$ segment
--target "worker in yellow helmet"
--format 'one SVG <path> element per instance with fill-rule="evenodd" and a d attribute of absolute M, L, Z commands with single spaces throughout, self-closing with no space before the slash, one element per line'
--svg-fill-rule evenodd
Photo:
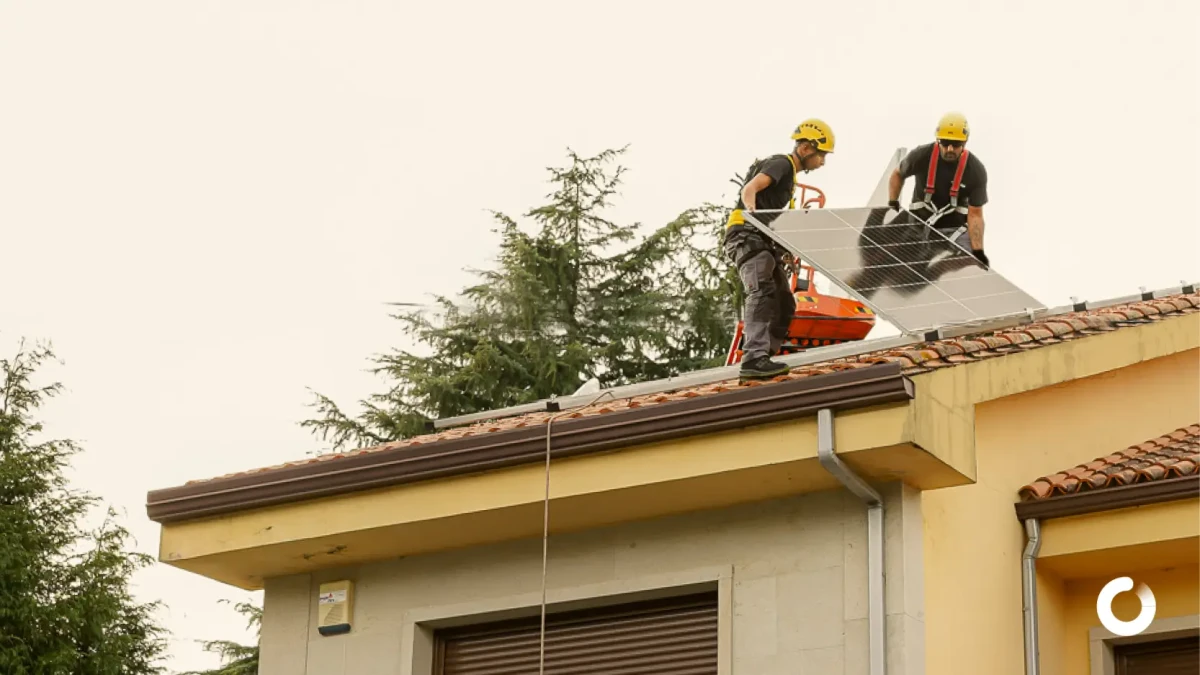
<path fill-rule="evenodd" d="M 757 211 L 787 209 L 793 200 L 797 173 L 813 171 L 823 166 L 827 155 L 834 151 L 835 137 L 829 125 L 818 119 L 808 119 L 798 125 L 791 136 L 794 142 L 791 153 L 772 156 L 752 164 L 743 181 L 737 202 L 727 224 L 723 246 L 728 259 L 735 264 L 745 289 L 744 338 L 740 375 L 744 379 L 764 379 L 787 373 L 790 369 L 786 364 L 770 360 L 779 350 L 795 310 L 795 303 L 782 263 L 783 250 L 753 226 L 745 223 L 743 211 L 753 212 L 758 221 L 768 225 L 780 214 Z"/>
<path fill-rule="evenodd" d="M 970 131 L 967 120 L 961 113 L 951 112 L 941 118 L 936 128 L 934 142 L 919 146 L 905 156 L 890 178 L 889 189 L 889 207 L 898 211 L 902 210 L 899 200 L 904 181 L 909 177 L 916 177 L 909 212 L 927 222 L 974 255 L 985 266 L 990 264 L 984 252 L 984 226 L 983 207 L 988 201 L 986 168 L 978 156 L 966 149 Z"/>

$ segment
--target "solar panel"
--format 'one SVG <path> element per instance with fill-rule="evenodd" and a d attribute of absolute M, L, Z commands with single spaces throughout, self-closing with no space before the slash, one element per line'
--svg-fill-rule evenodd
<path fill-rule="evenodd" d="M 903 331 L 910 333 L 949 325 L 1022 314 L 1045 306 L 992 269 L 986 269 L 967 251 L 910 213 L 903 218 L 885 208 L 847 208 L 843 209 L 780 210 L 768 228 L 750 212 L 746 220 Z"/>
<path fill-rule="evenodd" d="M 906 153 L 906 148 L 898 148 L 893 154 L 885 168 L 875 189 L 866 204 L 869 207 L 887 207 L 891 175 L 899 165 Z"/>

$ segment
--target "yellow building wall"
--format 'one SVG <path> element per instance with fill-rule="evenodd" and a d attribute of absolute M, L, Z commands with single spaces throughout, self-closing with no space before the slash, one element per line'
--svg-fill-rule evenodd
<path fill-rule="evenodd" d="M 1096 612 L 1096 600 L 1102 588 L 1110 578 L 1072 580 L 1056 583 L 1065 599 L 1062 616 L 1061 648 L 1053 650 L 1058 658 L 1052 669 L 1043 656 L 1043 672 L 1067 675 L 1090 675 L 1089 652 L 1089 630 L 1100 625 Z M 1154 594 L 1157 609 L 1155 620 L 1200 614 L 1200 566 L 1192 565 L 1182 567 L 1131 574 L 1134 584 L 1146 583 Z M 1116 618 L 1127 621 L 1136 618 L 1141 609 L 1137 596 L 1132 592 L 1118 594 L 1114 601 L 1113 610 Z M 1042 630 L 1043 641 L 1047 641 L 1046 631 Z"/>
<path fill-rule="evenodd" d="M 1068 638 L 1068 623 L 1066 619 L 1070 610 L 1070 600 L 1064 582 L 1052 574 L 1039 570 L 1037 577 L 1037 584 L 1039 627 L 1039 643 L 1041 673 L 1065 674 L 1064 651 L 1056 646 L 1064 644 Z M 1024 646 L 1022 641 L 1019 647 L 1023 659 Z M 1086 651 L 1087 639 L 1084 639 L 1084 646 Z"/>
<path fill-rule="evenodd" d="M 1019 488 L 1034 479 L 1144 441 L 1197 421 L 1200 411 L 1200 350 L 1193 349 L 1118 370 L 981 404 L 975 410 L 978 483 L 922 493 L 922 508 L 925 525 L 927 674 L 956 675 L 969 665 L 972 673 L 1004 675 L 1023 672 L 1023 636 L 1020 562 L 1026 538 L 1013 510 Z M 1060 672 L 1050 666 L 1070 661 L 1066 645 L 1075 639 L 1068 629 L 1054 626 L 1073 610 L 1069 593 L 1048 591 L 1040 589 L 1043 672 Z M 1036 380 L 1042 373 L 1014 371 L 1010 377 Z M 1086 653 L 1086 636 L 1078 647 Z"/>

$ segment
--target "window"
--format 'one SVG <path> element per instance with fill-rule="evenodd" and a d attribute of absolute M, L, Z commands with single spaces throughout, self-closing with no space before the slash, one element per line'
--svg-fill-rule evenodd
<path fill-rule="evenodd" d="M 716 675 L 718 668 L 718 595 L 714 592 L 632 604 L 546 615 L 545 668 L 546 675 L 572 675 L 590 673 L 620 673 L 624 675 Z M 444 630 L 435 634 L 433 675 L 524 675 L 538 672 L 540 615 L 524 619 Z"/>
<path fill-rule="evenodd" d="M 1186 637 L 1174 639 L 1113 646 L 1113 654 L 1116 675 L 1200 675 L 1200 637 Z"/>

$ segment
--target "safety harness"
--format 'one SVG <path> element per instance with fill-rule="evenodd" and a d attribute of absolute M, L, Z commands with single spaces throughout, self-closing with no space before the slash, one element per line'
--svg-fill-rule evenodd
<path fill-rule="evenodd" d="M 744 262 L 763 251 L 768 251 L 777 256 L 780 252 L 774 241 L 769 241 L 754 230 L 745 240 L 746 246 L 745 252 L 734 261 L 735 266 L 739 266 Z M 787 156 L 792 169 L 789 181 L 791 195 L 788 205 L 789 209 L 795 209 L 795 180 L 799 167 L 794 156 L 790 152 Z M 730 214 L 726 224 L 726 237 L 729 233 L 729 230 L 735 226 L 745 227 L 745 221 L 742 209 L 734 209 Z M 742 184 L 743 188 L 756 174 L 761 162 L 756 160 L 751 166 Z"/>
<path fill-rule="evenodd" d="M 789 200 L 788 209 L 795 209 L 795 191 L 796 185 L 795 178 L 800 169 L 800 168 L 791 152 L 787 156 L 792 167 L 792 171 L 790 180 L 791 192 L 791 197 Z"/>
<path fill-rule="evenodd" d="M 799 171 L 799 167 L 793 155 L 789 153 L 787 157 L 792 168 L 792 172 L 789 181 L 791 189 L 791 198 L 789 199 L 788 208 L 793 209 L 795 205 L 795 191 L 796 185 L 795 180 L 796 176 Z M 733 209 L 730 214 L 727 220 L 726 227 L 728 229 L 736 225 L 745 225 L 743 209 Z M 745 180 L 740 184 L 743 188 L 757 173 L 760 166 L 765 160 L 756 160 L 750 167 L 747 173 Z"/>
<path fill-rule="evenodd" d="M 922 201 L 914 202 L 908 210 L 915 212 L 927 209 L 931 214 L 928 219 L 930 226 L 943 215 L 949 212 L 956 212 L 964 215 L 968 213 L 966 206 L 958 206 L 958 196 L 970 151 L 965 148 L 959 158 L 953 180 L 950 187 L 950 201 L 949 206 L 939 210 L 934 209 L 932 199 L 935 189 L 935 180 L 939 162 L 939 154 L 935 146 L 931 152 L 924 197 Z"/>

